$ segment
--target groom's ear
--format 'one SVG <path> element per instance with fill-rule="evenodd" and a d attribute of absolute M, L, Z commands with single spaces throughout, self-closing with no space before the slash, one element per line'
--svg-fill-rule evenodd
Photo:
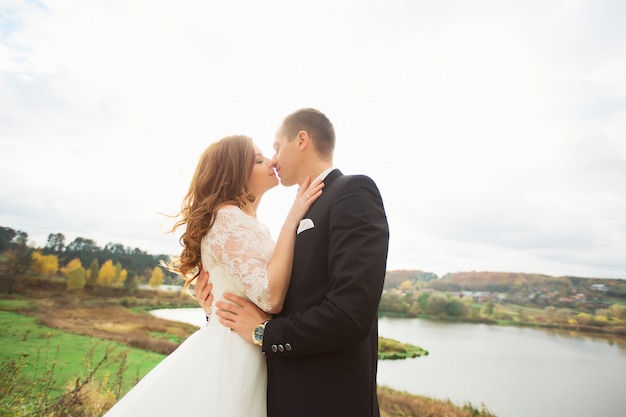
<path fill-rule="evenodd" d="M 297 135 L 296 141 L 297 139 L 299 149 L 302 151 L 311 146 L 311 139 L 308 133 L 309 132 L 303 131 L 305 130 L 300 130 Z"/>

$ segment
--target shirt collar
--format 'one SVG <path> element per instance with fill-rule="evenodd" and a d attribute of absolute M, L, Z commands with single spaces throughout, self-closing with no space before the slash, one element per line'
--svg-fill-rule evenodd
<path fill-rule="evenodd" d="M 319 179 L 323 180 L 327 177 L 329 173 L 336 169 L 335 167 L 331 167 L 325 170 L 316 177 L 315 180 Z"/>

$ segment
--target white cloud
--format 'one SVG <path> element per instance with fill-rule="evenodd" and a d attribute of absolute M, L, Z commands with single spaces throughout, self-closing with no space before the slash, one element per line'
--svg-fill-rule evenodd
<path fill-rule="evenodd" d="M 155 252 L 177 252 L 176 237 L 162 233 L 169 221 L 156 213 L 176 213 L 200 152 L 213 140 L 232 133 L 250 134 L 269 155 L 274 131 L 283 116 L 299 107 L 314 106 L 327 113 L 337 128 L 338 140 L 335 162 L 345 173 L 367 173 L 377 181 L 384 198 L 392 230 L 389 268 L 415 268 L 439 272 L 480 269 L 626 278 L 626 262 L 621 254 L 626 246 L 626 196 L 622 190 L 626 173 L 626 51 L 625 5 L 618 1 L 550 1 L 529 4 L 510 1 L 373 2 L 318 2 L 305 7 L 284 1 L 187 2 L 175 5 L 162 1 L 107 2 L 58 0 L 39 2 L 0 1 L 0 224 L 26 231 L 40 245 L 50 232 L 90 238 L 102 246 L 110 241 Z M 259 215 L 276 232 L 295 191 L 277 188 L 266 195 Z"/>

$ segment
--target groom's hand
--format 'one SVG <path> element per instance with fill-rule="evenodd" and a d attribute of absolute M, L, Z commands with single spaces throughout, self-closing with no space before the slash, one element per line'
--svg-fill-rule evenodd
<path fill-rule="evenodd" d="M 271 319 L 271 315 L 265 312 L 248 300 L 242 297 L 229 293 L 225 293 L 224 298 L 230 302 L 217 301 L 216 305 L 218 309 L 216 313 L 220 318 L 220 323 L 234 331 L 247 341 L 253 343 L 252 338 L 252 334 L 255 328 L 260 324 Z"/>
<path fill-rule="evenodd" d="M 212 285 L 209 281 L 209 273 L 203 269 L 198 276 L 196 280 L 195 287 L 195 297 L 198 302 L 205 312 L 207 316 L 211 316 L 211 308 L 213 301 L 212 289 Z"/>

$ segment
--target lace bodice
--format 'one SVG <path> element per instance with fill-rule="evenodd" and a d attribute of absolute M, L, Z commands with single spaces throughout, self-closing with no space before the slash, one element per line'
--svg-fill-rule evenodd
<path fill-rule="evenodd" d="M 267 227 L 256 219 L 246 214 L 236 206 L 227 205 L 218 210 L 214 224 L 210 231 L 202 240 L 201 251 L 203 267 L 209 272 L 209 279 L 213 286 L 214 303 L 223 299 L 223 292 L 231 292 L 246 297 L 262 309 L 267 311 L 270 307 L 270 296 L 266 271 L 268 262 L 272 255 L 274 247 L 274 242 Z"/>

